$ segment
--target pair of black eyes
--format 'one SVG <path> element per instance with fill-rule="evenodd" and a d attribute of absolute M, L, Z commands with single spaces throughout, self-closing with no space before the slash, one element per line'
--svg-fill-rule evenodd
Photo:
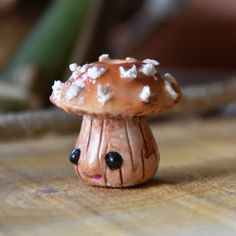
<path fill-rule="evenodd" d="M 107 153 L 105 157 L 105 161 L 108 167 L 113 170 L 118 169 L 121 167 L 123 161 L 122 156 L 117 152 L 112 152 L 114 151 Z M 77 149 L 73 149 L 70 155 L 69 159 L 71 163 L 77 165 L 80 157 L 81 151 L 78 147 Z"/>

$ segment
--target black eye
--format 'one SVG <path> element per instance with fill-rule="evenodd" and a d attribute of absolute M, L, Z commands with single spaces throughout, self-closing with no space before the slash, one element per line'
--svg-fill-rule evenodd
<path fill-rule="evenodd" d="M 80 157 L 81 151 L 78 147 L 77 149 L 73 149 L 71 152 L 69 159 L 71 163 L 77 165 Z"/>
<path fill-rule="evenodd" d="M 107 153 L 105 157 L 105 161 L 108 167 L 113 170 L 117 169 L 121 167 L 122 163 L 123 160 L 121 155 L 119 153 L 115 152 L 110 152 L 108 153 Z"/>

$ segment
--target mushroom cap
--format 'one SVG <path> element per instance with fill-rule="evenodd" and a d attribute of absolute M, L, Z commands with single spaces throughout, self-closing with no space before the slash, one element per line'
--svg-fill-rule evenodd
<path fill-rule="evenodd" d="M 169 74 L 161 75 L 157 72 L 157 67 L 159 63 L 157 61 L 148 59 L 141 61 L 132 58 L 128 58 L 124 60 L 117 60 L 111 59 L 106 55 L 101 55 L 99 61 L 79 67 L 75 64 L 69 65 L 72 72 L 71 77 L 64 83 L 56 80 L 52 87 L 53 91 L 50 97 L 50 101 L 67 112 L 79 115 L 84 114 L 107 116 L 127 116 L 131 117 L 136 116 L 141 116 L 160 112 L 174 107 L 181 99 L 181 91 L 174 77 Z"/>

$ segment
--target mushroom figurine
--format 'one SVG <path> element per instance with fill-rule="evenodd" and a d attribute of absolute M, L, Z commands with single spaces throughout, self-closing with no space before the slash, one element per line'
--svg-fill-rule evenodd
<path fill-rule="evenodd" d="M 131 58 L 121 59 L 112 59 L 106 54 L 99 56 L 99 61 L 81 66 L 77 66 L 77 64 L 71 64 L 70 67 L 72 74 L 66 82 L 55 81 L 52 87 L 53 91 L 50 99 L 52 103 L 69 113 L 79 115 L 83 115 L 83 119 L 79 136 L 76 141 L 75 147 L 72 151 L 69 159 L 74 165 L 77 175 L 85 182 L 91 185 L 97 186 L 114 187 L 125 187 L 137 185 L 145 182 L 151 178 L 156 174 L 159 164 L 160 156 L 156 143 L 150 128 L 147 122 L 146 116 L 150 114 L 155 114 L 173 107 L 181 100 L 181 91 L 174 77 L 170 74 L 160 75 L 157 70 L 158 61 L 149 59 L 141 61 Z"/>

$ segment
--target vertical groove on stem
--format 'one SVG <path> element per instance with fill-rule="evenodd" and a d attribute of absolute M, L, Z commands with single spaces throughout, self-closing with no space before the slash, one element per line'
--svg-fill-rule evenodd
<path fill-rule="evenodd" d="M 101 149 L 103 142 L 103 136 L 104 124 L 104 120 L 102 120 L 101 128 L 99 136 L 99 140 L 97 154 L 97 161 L 100 169 L 100 165 L 99 156 L 101 156 Z"/>
<path fill-rule="evenodd" d="M 129 151 L 131 159 L 131 163 L 132 169 L 133 171 L 133 154 L 132 145 L 130 143 L 130 137 L 128 127 L 127 120 L 124 120 L 125 127 L 125 131 L 127 140 L 128 148 L 129 146 Z"/>
<path fill-rule="evenodd" d="M 141 154 L 142 168 L 142 177 L 144 180 L 145 176 L 145 168 L 144 159 L 143 152 L 141 149 Z"/>
<path fill-rule="evenodd" d="M 104 160 L 104 164 L 105 168 L 104 175 L 103 174 L 104 178 L 105 186 L 107 186 L 107 166 L 105 162 L 105 158 L 102 160 Z M 105 150 L 104 148 L 105 151 L 105 155 L 107 153 L 108 149 L 108 145 L 106 142 L 105 146 Z"/>
<path fill-rule="evenodd" d="M 86 152 L 87 153 L 90 141 L 91 134 L 93 122 L 93 118 L 90 117 L 90 125 L 88 135 L 87 141 Z"/>
<path fill-rule="evenodd" d="M 123 182 L 122 169 L 120 167 L 119 171 L 120 181 L 121 186 L 123 186 Z"/>
<path fill-rule="evenodd" d="M 145 150 L 147 153 L 146 157 L 147 156 L 148 158 L 148 147 L 145 137 L 142 125 L 142 120 L 141 122 L 140 118 L 138 118 L 138 122 L 141 133 L 142 138 L 145 146 Z"/>

